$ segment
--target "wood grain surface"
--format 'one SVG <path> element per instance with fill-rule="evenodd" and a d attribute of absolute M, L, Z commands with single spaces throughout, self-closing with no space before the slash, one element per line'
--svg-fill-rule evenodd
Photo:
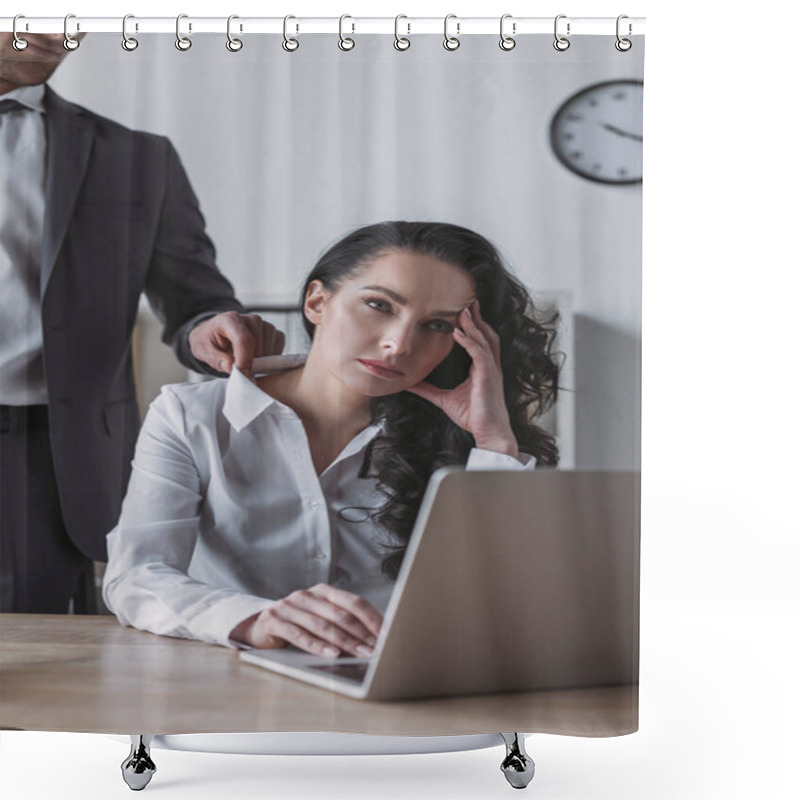
<path fill-rule="evenodd" d="M 289 731 L 321 731 L 397 735 L 448 735 L 511 731 L 537 732 L 584 736 L 613 736 L 634 732 L 638 725 L 638 686 L 622 686 L 390 702 L 358 701 L 278 675 L 239 660 L 237 651 L 217 646 L 160 636 L 120 626 L 114 617 L 5 614 L 0 615 L 0 727 L 19 730 L 166 734 Z"/>

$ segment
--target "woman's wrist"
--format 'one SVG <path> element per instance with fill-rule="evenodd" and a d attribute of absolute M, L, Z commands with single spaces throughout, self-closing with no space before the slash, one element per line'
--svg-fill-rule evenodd
<path fill-rule="evenodd" d="M 514 438 L 502 437 L 496 438 L 488 438 L 476 439 L 475 444 L 476 448 L 508 455 L 514 458 L 518 458 L 519 453 L 518 444 Z"/>

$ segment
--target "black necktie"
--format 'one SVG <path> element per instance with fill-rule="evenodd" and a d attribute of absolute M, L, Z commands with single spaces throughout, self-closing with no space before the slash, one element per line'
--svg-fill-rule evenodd
<path fill-rule="evenodd" d="M 29 108 L 15 99 L 0 99 L 0 114 L 3 114 L 15 111 L 28 110 Z"/>

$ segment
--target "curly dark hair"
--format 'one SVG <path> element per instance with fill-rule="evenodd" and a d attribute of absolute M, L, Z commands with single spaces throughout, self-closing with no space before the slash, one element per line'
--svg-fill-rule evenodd
<path fill-rule="evenodd" d="M 475 281 L 482 318 L 499 334 L 505 398 L 511 425 L 520 450 L 536 458 L 538 465 L 556 466 L 559 454 L 554 437 L 533 422 L 557 401 L 560 355 L 553 351 L 558 313 L 542 319 L 525 287 L 509 272 L 495 247 L 486 238 L 467 228 L 443 222 L 386 221 L 355 230 L 325 251 L 307 278 L 301 298 L 302 305 L 310 282 L 319 279 L 328 291 L 335 291 L 342 280 L 355 270 L 389 251 L 402 251 L 426 256 L 458 266 L 470 273 Z M 359 477 L 377 479 L 377 489 L 386 499 L 379 508 L 367 510 L 370 518 L 402 544 L 387 546 L 391 551 L 381 566 L 384 573 L 392 579 L 397 577 L 429 477 L 440 467 L 465 464 L 474 442 L 473 436 L 453 423 L 441 409 L 412 393 L 402 392 L 371 400 L 373 422 L 382 421 L 384 430 L 366 448 Z M 455 388 L 468 377 L 471 359 L 463 348 L 456 346 L 426 379 L 439 388 Z M 313 338 L 315 325 L 303 319 L 308 335 Z"/>

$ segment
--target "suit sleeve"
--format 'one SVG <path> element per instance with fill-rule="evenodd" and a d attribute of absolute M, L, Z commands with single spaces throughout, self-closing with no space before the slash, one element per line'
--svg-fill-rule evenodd
<path fill-rule="evenodd" d="M 188 344 L 189 331 L 200 321 L 216 313 L 232 310 L 240 312 L 244 309 L 234 296 L 233 287 L 217 268 L 215 249 L 205 230 L 205 221 L 179 156 L 170 142 L 163 139 L 166 149 L 165 186 L 145 289 L 150 304 L 163 325 L 163 341 L 173 348 L 182 364 L 193 370 L 213 374 L 219 374 L 192 356 Z"/>

